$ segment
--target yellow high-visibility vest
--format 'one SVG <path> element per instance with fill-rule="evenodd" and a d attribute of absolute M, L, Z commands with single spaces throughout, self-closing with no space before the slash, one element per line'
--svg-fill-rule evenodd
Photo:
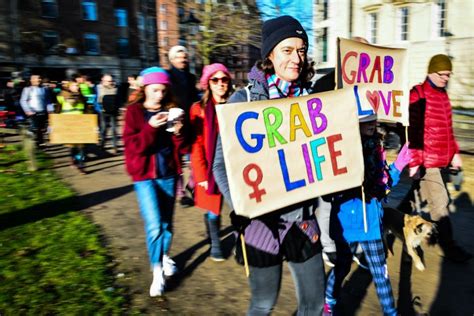
<path fill-rule="evenodd" d="M 61 114 L 84 114 L 85 106 L 86 105 L 82 102 L 75 102 L 73 103 L 69 102 L 69 99 L 65 99 L 64 96 L 59 95 L 57 98 L 58 101 L 61 105 Z"/>

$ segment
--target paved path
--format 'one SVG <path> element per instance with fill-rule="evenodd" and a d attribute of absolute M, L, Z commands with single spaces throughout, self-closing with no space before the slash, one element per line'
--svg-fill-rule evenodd
<path fill-rule="evenodd" d="M 204 226 L 201 212 L 194 208 L 181 208 L 178 204 L 175 213 L 175 237 L 172 248 L 172 254 L 182 272 L 169 283 L 170 287 L 164 298 L 152 299 L 147 295 L 151 279 L 144 239 L 143 224 L 139 214 L 131 182 L 125 172 L 122 156 L 99 157 L 90 152 L 87 167 L 89 174 L 81 175 L 69 167 L 68 150 L 61 146 L 49 146 L 47 150 L 55 159 L 54 167 L 63 179 L 74 188 L 79 196 L 79 209 L 88 214 L 101 229 L 116 263 L 115 270 L 118 286 L 129 287 L 131 306 L 147 315 L 244 315 L 248 305 L 249 293 L 243 268 L 236 264 L 230 253 L 233 241 L 230 232 L 227 209 L 223 218 L 223 236 L 228 260 L 222 263 L 215 263 L 208 259 L 208 246 L 205 241 Z M 451 264 L 440 257 L 437 248 L 425 248 L 426 272 L 420 272 L 400 264 L 400 245 L 396 244 L 396 257 L 389 258 L 389 270 L 396 298 L 400 297 L 398 287 L 403 287 L 404 301 L 410 301 L 416 297 L 417 310 L 431 313 L 431 315 L 474 315 L 474 260 L 464 265 Z M 370 276 L 354 264 L 344 291 L 345 300 L 351 315 L 381 315 L 380 308 L 372 285 L 367 286 L 370 282 Z M 457 195 L 456 204 L 459 210 L 452 216 L 457 228 L 456 234 L 459 242 L 474 253 L 474 211 L 470 200 L 474 193 L 474 157 L 466 155 L 465 160 L 467 181 L 465 186 L 469 191 Z M 294 288 L 288 271 L 285 267 L 280 296 L 274 315 L 291 315 L 295 310 Z"/>

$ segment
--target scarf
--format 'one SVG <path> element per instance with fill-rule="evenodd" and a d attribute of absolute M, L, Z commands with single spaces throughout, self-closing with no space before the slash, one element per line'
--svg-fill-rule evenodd
<path fill-rule="evenodd" d="M 216 104 L 212 97 L 208 101 L 205 107 L 204 112 L 204 123 L 208 134 L 205 140 L 206 144 L 206 150 L 205 154 L 207 163 L 207 175 L 208 187 L 206 192 L 209 194 L 218 194 L 219 192 L 212 170 L 212 167 L 215 155 L 215 151 L 219 130 L 216 112 L 215 109 Z"/>
<path fill-rule="evenodd" d="M 103 97 L 106 95 L 116 95 L 117 93 L 117 88 L 115 87 L 106 87 L 101 84 L 100 83 L 97 87 L 98 97 L 98 103 L 102 104 L 103 100 Z"/>
<path fill-rule="evenodd" d="M 275 99 L 289 97 L 297 97 L 305 94 L 297 83 L 292 82 L 288 82 L 277 77 L 275 73 L 272 75 L 266 75 L 267 80 L 269 88 L 269 99 Z"/>

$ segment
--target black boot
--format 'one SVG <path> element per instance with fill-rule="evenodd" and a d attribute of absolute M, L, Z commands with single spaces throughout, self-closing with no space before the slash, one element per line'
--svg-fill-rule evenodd
<path fill-rule="evenodd" d="M 186 207 L 190 207 L 194 206 L 194 202 L 193 199 L 187 196 L 183 196 L 180 200 L 180 202 L 181 206 Z"/>
<path fill-rule="evenodd" d="M 208 214 L 206 212 L 204 215 L 204 220 L 206 231 L 206 236 L 207 240 L 206 241 L 207 243 L 211 243 L 210 235 L 209 224 Z"/>
<path fill-rule="evenodd" d="M 457 245 L 453 238 L 453 231 L 451 222 L 449 217 L 445 216 L 437 222 L 436 221 L 438 233 L 438 242 L 444 254 L 444 257 L 456 263 L 462 263 L 467 261 L 472 258 L 472 254 L 468 253 L 464 249 Z"/>
<path fill-rule="evenodd" d="M 218 218 L 209 218 L 208 216 L 209 237 L 210 235 L 211 245 L 210 256 L 212 260 L 217 261 L 223 261 L 225 260 L 222 254 L 221 247 L 220 238 L 219 240 L 220 222 L 220 217 Z"/>

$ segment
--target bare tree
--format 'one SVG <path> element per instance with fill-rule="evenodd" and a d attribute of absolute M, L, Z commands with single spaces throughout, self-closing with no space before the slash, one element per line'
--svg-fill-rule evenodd
<path fill-rule="evenodd" d="M 201 23 L 196 46 L 198 54 L 202 60 L 203 64 L 208 64 L 214 56 L 227 52 L 229 47 L 233 47 L 241 45 L 252 45 L 258 47 L 260 46 L 260 37 L 261 21 L 259 16 L 257 7 L 254 0 L 234 1 L 218 1 L 206 0 L 204 4 L 204 10 L 197 12 L 196 14 Z"/>

